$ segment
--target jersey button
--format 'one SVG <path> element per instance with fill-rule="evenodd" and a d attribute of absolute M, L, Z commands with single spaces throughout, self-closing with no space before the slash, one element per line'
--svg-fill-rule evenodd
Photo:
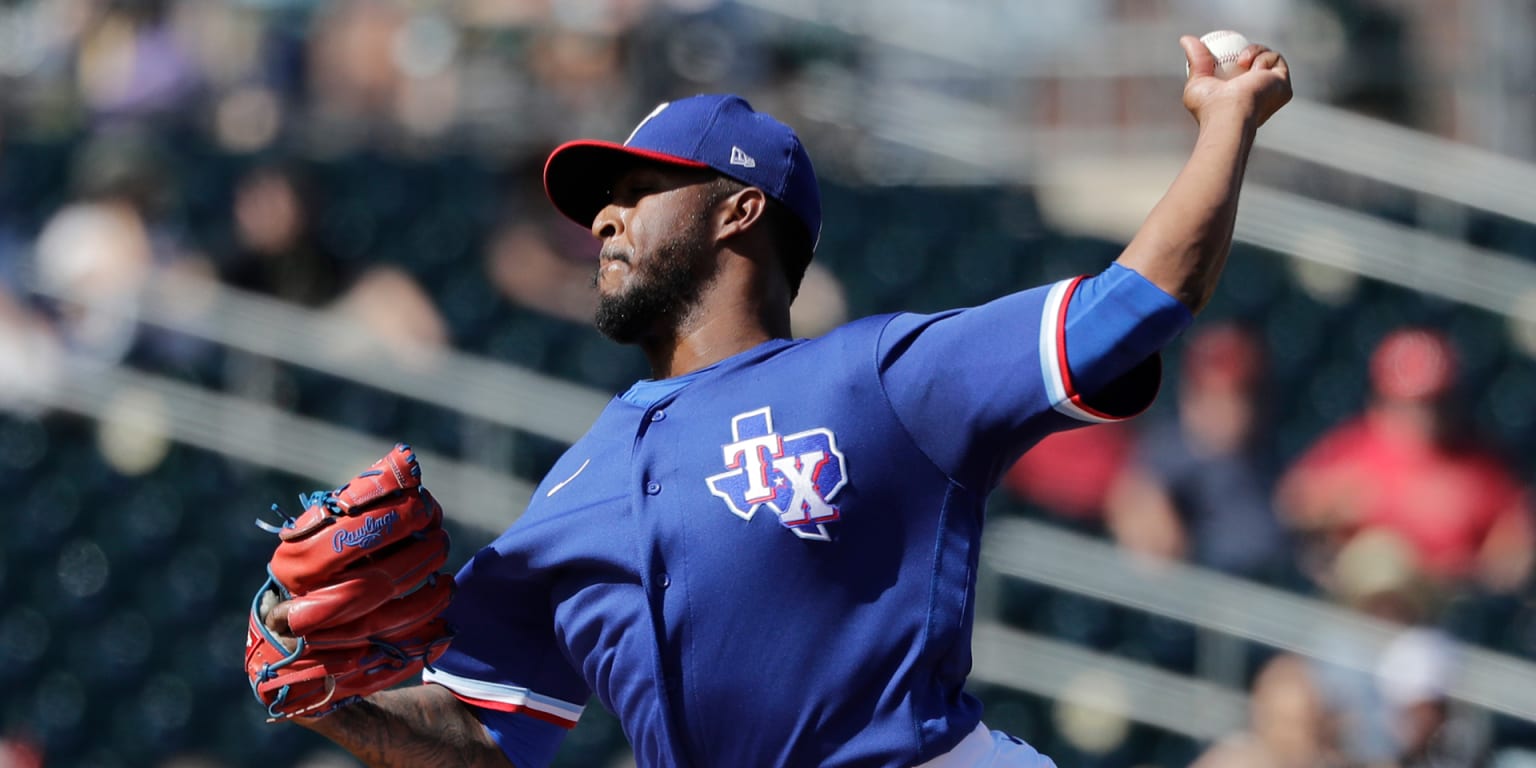
<path fill-rule="evenodd" d="M 657 582 L 662 589 L 665 589 L 669 587 L 671 582 L 669 574 L 664 572 L 658 575 Z"/>
<path fill-rule="evenodd" d="M 664 409 L 658 409 L 651 414 L 651 422 L 660 422 L 666 418 L 666 414 Z"/>
<path fill-rule="evenodd" d="M 645 490 L 648 495 L 656 495 L 660 493 L 661 489 L 661 485 L 658 483 L 653 481 L 646 485 Z"/>

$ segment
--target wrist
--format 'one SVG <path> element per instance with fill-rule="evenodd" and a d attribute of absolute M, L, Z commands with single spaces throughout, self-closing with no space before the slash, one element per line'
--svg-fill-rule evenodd
<path fill-rule="evenodd" d="M 1202 133 L 1210 130 L 1235 131 L 1250 135 L 1256 133 L 1258 125 L 1257 117 L 1247 105 L 1227 102 L 1209 105 L 1196 116 L 1198 126 Z"/>
<path fill-rule="evenodd" d="M 1252 147 L 1256 138 L 1259 123 L 1251 113 L 1235 109 L 1222 109 L 1203 114 L 1199 122 L 1195 144 L 1196 148 L 1212 149 L 1217 148 L 1235 152 L 1244 157 Z"/>

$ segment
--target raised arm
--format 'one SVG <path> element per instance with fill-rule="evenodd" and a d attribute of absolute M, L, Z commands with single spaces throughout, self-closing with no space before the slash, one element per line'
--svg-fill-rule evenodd
<path fill-rule="evenodd" d="M 378 693 L 321 718 L 294 720 L 339 744 L 372 768 L 414 768 L 426 766 L 451 766 L 469 768 L 508 768 L 511 764 L 469 707 L 440 685 L 423 684 Z"/>
<path fill-rule="evenodd" d="M 1241 182 L 1257 129 L 1292 97 L 1288 68 L 1280 54 L 1261 45 L 1251 45 L 1239 56 L 1239 74 L 1225 81 L 1213 75 L 1216 62 L 1209 50 L 1196 37 L 1186 36 L 1180 39 L 1191 69 L 1182 100 L 1199 125 L 1195 146 L 1187 163 L 1121 255 L 1118 263 L 1133 269 L 1196 312 L 1204 307 L 1213 293 L 1230 249 Z"/>

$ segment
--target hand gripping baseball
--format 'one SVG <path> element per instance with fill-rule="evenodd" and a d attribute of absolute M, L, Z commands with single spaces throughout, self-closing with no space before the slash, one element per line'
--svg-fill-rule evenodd
<path fill-rule="evenodd" d="M 268 566 L 269 577 L 252 602 L 245 662 L 252 689 L 273 720 L 301 716 L 319 716 L 416 675 L 445 651 L 452 632 L 440 617 L 454 590 L 451 575 L 437 571 L 445 564 L 450 546 L 439 505 L 420 483 L 420 468 L 410 447 L 402 444 L 339 489 L 300 496 L 305 510 L 279 527 L 260 524 L 278 534 L 279 544 Z"/>
<path fill-rule="evenodd" d="M 1189 73 L 1184 90 L 1183 103 L 1199 122 L 1203 123 L 1208 115 L 1224 109 L 1239 110 L 1244 117 L 1252 119 L 1254 128 L 1261 125 L 1290 100 L 1292 91 L 1288 66 L 1281 54 L 1261 44 L 1251 44 L 1243 49 L 1231 66 L 1235 73 L 1225 78 L 1217 76 L 1217 60 L 1204 43 L 1194 36 L 1184 36 L 1179 41 L 1186 55 Z"/>

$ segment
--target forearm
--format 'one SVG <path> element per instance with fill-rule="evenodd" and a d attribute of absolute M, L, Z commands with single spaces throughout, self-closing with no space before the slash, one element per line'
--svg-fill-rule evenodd
<path fill-rule="evenodd" d="M 424 684 L 419 686 L 384 691 L 318 719 L 295 721 L 341 745 L 372 768 L 402 768 L 424 766 L 461 766 L 467 768 L 509 768 L 509 762 L 471 710 L 440 685 Z"/>
<path fill-rule="evenodd" d="M 1192 155 L 1163 198 L 1155 206 L 1118 261 L 1137 272 L 1196 312 L 1204 307 L 1213 294 L 1230 249 L 1238 203 L 1238 194 L 1256 130 L 1256 120 L 1237 110 L 1211 115 L 1202 123 Z"/>

